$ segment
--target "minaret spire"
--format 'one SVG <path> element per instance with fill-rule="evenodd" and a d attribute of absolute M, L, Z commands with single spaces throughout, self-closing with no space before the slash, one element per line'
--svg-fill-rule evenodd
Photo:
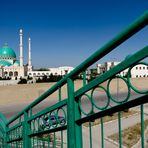
<path fill-rule="evenodd" d="M 24 30 L 20 29 L 20 66 L 23 66 L 23 38 L 22 40 L 23 33 L 22 35 L 23 31 Z"/>
<path fill-rule="evenodd" d="M 29 38 L 28 41 L 28 71 L 32 71 L 32 67 L 31 58 L 31 38 Z"/>

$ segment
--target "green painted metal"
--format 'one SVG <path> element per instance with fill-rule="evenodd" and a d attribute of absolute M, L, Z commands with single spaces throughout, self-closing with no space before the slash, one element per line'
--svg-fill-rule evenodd
<path fill-rule="evenodd" d="M 67 120 L 68 118 L 68 124 L 67 122 L 68 128 L 67 126 L 68 131 L 71 131 L 67 133 L 68 137 L 68 147 L 70 148 L 74 148 L 76 147 L 75 138 L 76 134 L 75 136 L 75 119 L 74 114 L 75 116 L 74 99 L 74 84 L 72 80 L 70 79 L 66 80 L 68 81 L 68 107 L 67 105 L 68 109 L 68 116 Z"/>
<path fill-rule="evenodd" d="M 119 147 L 122 148 L 122 133 L 121 120 L 121 112 L 118 112 L 118 121 L 119 135 Z"/>
<path fill-rule="evenodd" d="M 144 135 L 144 108 L 143 103 L 140 107 L 141 115 L 141 147 L 144 148 L 145 147 L 144 144 L 144 138 L 145 140 Z"/>
<path fill-rule="evenodd" d="M 101 122 L 101 144 L 102 148 L 104 148 L 104 127 L 103 118 L 100 118 Z"/>
<path fill-rule="evenodd" d="M 144 117 L 143 104 L 147 103 L 148 90 L 138 90 L 131 82 L 130 73 L 133 66 L 140 64 L 148 65 L 146 62 L 140 62 L 148 56 L 148 46 L 145 47 L 128 57 L 119 64 L 103 74 L 98 76 L 93 80 L 87 83 L 86 69 L 93 64 L 98 60 L 99 60 L 110 52 L 115 48 L 146 26 L 147 26 L 148 22 L 148 12 L 146 12 L 138 19 L 126 29 L 98 50 L 77 67 L 70 73 L 66 75 L 63 79 L 58 82 L 40 96 L 33 102 L 24 109 L 10 120 L 7 122 L 4 117 L 0 113 L 0 147 L 21 147 L 25 148 L 38 147 L 59 147 L 64 148 L 66 143 L 68 148 L 82 148 L 86 145 L 83 141 L 83 135 L 84 125 L 87 121 L 89 125 L 89 144 L 88 144 L 90 148 L 94 146 L 93 134 L 92 129 L 93 123 L 96 119 L 100 119 L 101 137 L 97 137 L 101 139 L 101 145 L 97 147 L 105 148 L 105 143 L 104 122 L 103 117 L 113 113 L 118 112 L 119 142 L 119 148 L 123 147 L 122 140 L 122 120 L 121 111 L 125 110 L 125 109 L 140 105 L 141 107 L 141 147 L 144 148 Z M 127 95 L 124 100 L 118 100 L 112 96 L 111 87 L 110 83 L 115 79 L 119 79 L 124 82 L 127 86 L 128 90 Z M 33 113 L 33 110 L 38 104 L 56 91 L 58 92 L 58 96 L 59 102 L 51 106 L 44 109 L 37 113 Z M 105 103 L 103 106 L 95 101 L 100 99 L 93 94 L 99 89 L 104 92 L 107 98 Z M 75 77 L 80 74 L 83 74 L 83 86 L 75 91 Z M 62 100 L 62 87 L 67 83 L 67 89 L 68 97 Z M 131 89 L 135 92 L 144 95 L 133 99 L 135 100 L 130 100 L 131 93 Z M 86 101 L 88 101 L 90 106 L 90 110 L 86 112 L 83 106 L 82 98 Z M 124 78 L 118 74 L 129 67 L 127 78 Z M 65 130 L 67 130 L 67 142 L 65 142 Z M 102 83 L 106 81 L 107 79 L 107 86 L 102 86 Z M 51 118 L 52 116 L 54 116 L 54 124 Z M 59 118 L 62 113 L 62 117 L 60 120 Z M 60 139 L 58 142 L 59 136 L 60 134 Z M 114 105 L 111 104 L 112 101 Z M 5 135 L 4 137 L 1 135 Z"/>

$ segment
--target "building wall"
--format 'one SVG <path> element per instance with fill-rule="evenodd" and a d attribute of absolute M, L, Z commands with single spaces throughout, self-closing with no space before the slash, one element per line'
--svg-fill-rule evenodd
<path fill-rule="evenodd" d="M 132 78 L 143 77 L 148 77 L 148 66 L 141 64 L 139 64 L 135 66 L 131 69 L 131 76 Z M 106 62 L 103 64 L 97 64 L 97 70 L 98 74 L 104 73 L 104 72 L 109 70 L 120 63 L 121 62 Z M 120 72 L 120 75 L 123 76 L 127 76 L 128 70 L 128 69 L 123 70 L 125 71 Z"/>
<path fill-rule="evenodd" d="M 0 77 L 3 77 L 3 67 L 0 66 Z"/>
<path fill-rule="evenodd" d="M 11 66 L 7 67 L 4 67 L 4 76 L 11 77 L 13 79 L 17 77 L 18 78 L 19 78 L 23 77 L 21 78 L 25 77 L 25 66 Z"/>
<path fill-rule="evenodd" d="M 148 66 L 141 64 L 138 65 L 132 68 L 131 73 L 132 77 L 136 78 L 137 77 L 148 77 Z"/>
<path fill-rule="evenodd" d="M 61 76 L 65 75 L 70 72 L 75 68 L 71 67 L 68 67 L 64 66 L 66 67 L 51 68 L 48 68 L 48 71 L 28 71 L 27 74 L 28 75 L 32 77 L 41 77 L 45 75 L 50 76 L 51 74 L 56 75 L 63 75 Z"/>

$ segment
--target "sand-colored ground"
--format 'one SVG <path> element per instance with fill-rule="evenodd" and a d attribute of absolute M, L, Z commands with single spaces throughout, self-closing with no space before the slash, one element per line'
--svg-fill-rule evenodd
<path fill-rule="evenodd" d="M 13 113 L 13 110 L 17 110 L 17 112 L 16 113 L 21 110 L 27 105 L 37 98 L 45 91 L 51 87 L 55 83 L 41 83 L 39 84 L 28 84 L 16 85 L 4 86 L 0 86 L 0 112 L 4 114 L 4 115 L 11 114 L 12 111 Z M 139 78 L 137 79 L 132 79 L 132 83 L 139 89 L 144 88 L 148 89 L 148 78 Z M 117 87 L 116 88 L 117 84 L 119 87 L 119 91 L 123 92 L 127 91 L 127 89 L 125 83 L 121 83 L 120 79 L 117 83 L 117 80 L 113 80 L 110 88 L 112 92 L 115 92 Z M 66 85 L 62 87 L 62 97 L 63 99 L 67 97 L 67 87 Z M 75 88 L 76 90 L 81 87 L 82 87 L 82 80 L 81 82 L 80 80 L 75 82 Z M 52 96 L 48 98 L 48 102 L 50 105 L 50 99 L 56 99 L 56 101 L 58 97 L 58 93 L 57 92 L 52 95 Z M 106 84 L 107 83 L 102 84 L 105 86 Z"/>

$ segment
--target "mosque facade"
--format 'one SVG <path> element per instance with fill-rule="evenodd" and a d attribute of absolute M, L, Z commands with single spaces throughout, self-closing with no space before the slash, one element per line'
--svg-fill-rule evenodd
<path fill-rule="evenodd" d="M 1 48 L 0 49 L 0 77 L 4 78 L 8 78 L 8 77 L 12 79 L 25 78 L 23 77 L 27 76 L 28 71 L 32 71 L 31 56 L 31 40 L 29 37 L 28 44 L 28 64 L 26 65 L 23 64 L 23 32 L 21 28 L 20 30 L 20 46 L 19 44 L 20 50 L 20 55 L 19 59 L 17 59 L 16 54 L 12 48 L 11 48 L 6 44 Z"/>

